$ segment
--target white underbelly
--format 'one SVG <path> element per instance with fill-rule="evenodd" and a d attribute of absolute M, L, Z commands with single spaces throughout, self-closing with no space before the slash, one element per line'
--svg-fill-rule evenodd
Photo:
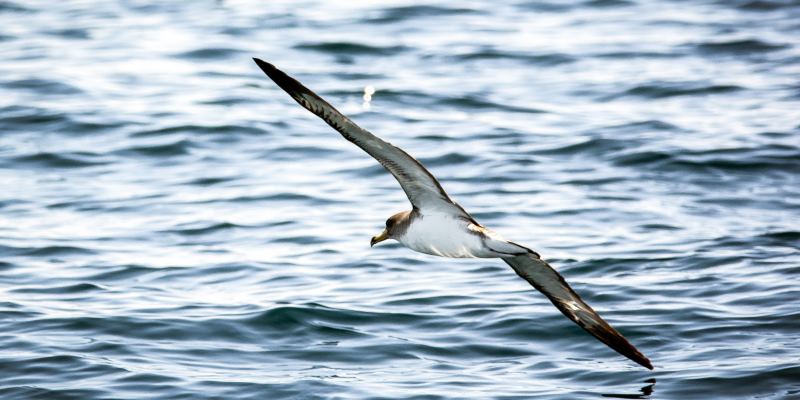
<path fill-rule="evenodd" d="M 486 248 L 480 236 L 467 230 L 469 222 L 443 214 L 434 214 L 418 217 L 412 222 L 404 235 L 397 240 L 402 244 L 415 251 L 433 255 L 456 258 L 471 258 L 478 257 L 482 258 L 497 257 L 497 254 Z"/>

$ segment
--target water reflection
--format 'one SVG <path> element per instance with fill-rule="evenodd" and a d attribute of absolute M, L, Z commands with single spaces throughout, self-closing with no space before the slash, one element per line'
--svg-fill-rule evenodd
<path fill-rule="evenodd" d="M 647 399 L 653 393 L 656 382 L 656 378 L 652 378 L 644 381 L 649 384 L 639 389 L 641 393 L 631 394 L 622 394 L 618 393 L 602 394 L 603 397 L 613 398 L 628 399 Z"/>
<path fill-rule="evenodd" d="M 364 90 L 362 108 L 363 110 L 368 111 L 371 109 L 371 104 L 372 96 L 375 92 L 375 90 L 374 86 L 370 85 L 369 85 L 364 88 Z"/>

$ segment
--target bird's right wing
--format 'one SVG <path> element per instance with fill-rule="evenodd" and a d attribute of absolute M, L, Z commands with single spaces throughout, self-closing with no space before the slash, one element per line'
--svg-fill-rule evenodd
<path fill-rule="evenodd" d="M 274 82 L 291 96 L 299 104 L 319 117 L 336 130 L 345 138 L 358 146 L 374 158 L 395 177 L 406 194 L 413 206 L 418 209 L 434 209 L 466 217 L 470 217 L 462 208 L 453 202 L 433 175 L 419 162 L 401 149 L 383 140 L 356 124 L 315 93 L 271 64 L 254 57 L 256 63 Z"/>
<path fill-rule="evenodd" d="M 652 370 L 653 367 L 648 358 L 639 351 L 616 330 L 612 327 L 587 304 L 580 297 L 567 283 L 561 275 L 546 262 L 541 260 L 535 252 L 502 259 L 512 267 L 517 274 L 550 299 L 553 304 L 567 317 L 596 338 L 622 355 L 647 368 Z"/>

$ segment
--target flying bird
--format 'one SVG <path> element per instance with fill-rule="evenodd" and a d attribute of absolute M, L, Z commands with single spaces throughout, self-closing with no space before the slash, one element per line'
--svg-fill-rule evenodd
<path fill-rule="evenodd" d="M 383 231 L 370 239 L 371 246 L 388 239 L 393 239 L 415 251 L 432 255 L 457 258 L 500 258 L 512 268 L 518 275 L 543 294 L 569 319 L 615 351 L 646 368 L 653 370 L 652 362 L 594 311 L 568 284 L 562 276 L 533 250 L 508 240 L 477 222 L 472 216 L 450 198 L 436 178 L 417 160 L 401 149 L 385 141 L 359 126 L 315 93 L 271 64 L 254 57 L 255 62 L 270 78 L 299 104 L 319 117 L 343 136 L 374 158 L 395 177 L 411 203 L 413 209 L 395 214 L 388 218 Z"/>

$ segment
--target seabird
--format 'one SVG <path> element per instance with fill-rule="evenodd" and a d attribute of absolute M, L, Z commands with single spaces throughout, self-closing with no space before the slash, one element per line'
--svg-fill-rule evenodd
<path fill-rule="evenodd" d="M 299 104 L 319 117 L 343 136 L 374 158 L 396 178 L 412 205 L 412 209 L 398 213 L 387 219 L 383 232 L 371 238 L 371 246 L 388 239 L 393 239 L 414 251 L 438 256 L 458 258 L 500 258 L 522 278 L 543 294 L 568 318 L 599 340 L 622 355 L 649 369 L 653 369 L 652 362 L 594 311 L 567 283 L 563 277 L 534 251 L 524 246 L 508 240 L 477 222 L 472 216 L 450 198 L 436 178 L 417 160 L 401 149 L 385 141 L 359 126 L 315 93 L 271 64 L 254 57 L 257 65 L 281 88 L 285 91 Z"/>

